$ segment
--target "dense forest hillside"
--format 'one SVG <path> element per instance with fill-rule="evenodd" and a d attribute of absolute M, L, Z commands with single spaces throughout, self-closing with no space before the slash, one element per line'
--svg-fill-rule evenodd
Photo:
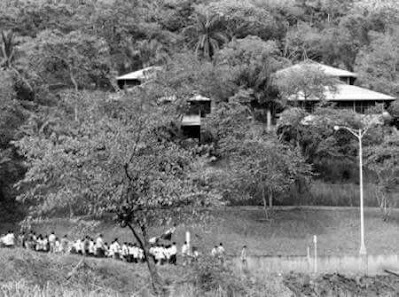
<path fill-rule="evenodd" d="M 18 202 L 25 202 L 24 210 L 36 215 L 81 214 L 97 214 L 116 207 L 126 190 L 126 181 L 135 182 L 135 193 L 149 198 L 162 191 L 162 198 L 153 203 L 169 205 L 182 200 L 176 194 L 196 193 L 201 206 L 230 203 L 293 204 L 301 196 L 313 196 L 315 185 L 347 184 L 357 188 L 358 178 L 357 156 L 358 141 L 348 133 L 336 132 L 331 128 L 337 124 L 364 129 L 364 118 L 352 111 L 336 109 L 322 99 L 314 114 L 319 120 L 310 125 L 302 125 L 308 111 L 290 106 L 283 95 L 286 90 L 300 90 L 303 84 L 321 97 L 320 86 L 326 82 L 317 74 L 285 81 L 276 78 L 277 71 L 293 64 L 310 60 L 358 73 L 357 85 L 395 97 L 399 96 L 399 5 L 396 1 L 360 0 L 149 0 L 44 0 L 40 1 L 2 0 L 0 6 L 0 194 L 1 212 L 12 213 Z M 365 139 L 365 176 L 376 202 L 371 204 L 394 206 L 394 193 L 397 185 L 398 137 L 395 127 L 399 117 L 399 106 L 396 101 L 389 106 L 377 106 L 365 113 L 380 113 L 384 107 L 390 112 L 390 120 L 370 129 Z M 198 93 L 213 100 L 212 114 L 203 120 L 200 143 L 184 139 L 179 128 L 181 117 L 188 109 L 186 98 Z M 119 75 L 154 65 L 163 67 L 155 79 L 128 93 L 119 89 L 115 79 Z M 160 104 L 159 98 L 178 98 L 170 104 Z M 353 204 L 349 198 L 341 204 Z M 326 195 L 336 196 L 333 190 Z M 151 163 L 146 156 L 153 156 Z"/>

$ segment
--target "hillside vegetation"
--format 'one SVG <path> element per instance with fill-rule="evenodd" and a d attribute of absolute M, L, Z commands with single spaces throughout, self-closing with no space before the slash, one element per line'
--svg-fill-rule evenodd
<path fill-rule="evenodd" d="M 256 254 L 266 253 L 295 253 L 306 248 L 307 237 L 319 232 L 322 240 L 335 240 L 330 250 L 326 247 L 325 254 L 339 252 L 343 249 L 353 253 L 357 224 L 353 214 L 338 212 L 337 217 L 316 212 L 273 212 L 273 205 L 280 204 L 358 205 L 357 187 L 361 182 L 358 163 L 359 141 L 348 131 L 362 131 L 364 174 L 367 204 L 381 207 L 383 221 L 389 221 L 396 204 L 399 181 L 399 162 L 398 101 L 369 107 L 364 111 L 368 117 L 325 101 L 325 90 L 335 91 L 340 81 L 327 75 L 314 61 L 358 73 L 356 85 L 393 96 L 399 96 L 399 6 L 396 1 L 358 0 L 293 0 L 289 1 L 189 0 L 176 1 L 142 0 L 45 0 L 39 1 L 5 0 L 0 2 L 0 216 L 10 224 L 22 220 L 24 228 L 34 221 L 47 222 L 50 229 L 53 219 L 67 222 L 67 230 L 75 236 L 85 233 L 90 224 L 102 224 L 109 235 L 124 231 L 111 230 L 108 214 L 112 214 L 112 224 L 130 232 L 146 255 L 150 248 L 149 239 L 153 231 L 176 225 L 180 242 L 184 228 L 204 227 L 203 232 L 195 231 L 205 254 L 209 246 L 225 241 L 234 255 L 245 239 Z M 370 241 L 371 251 L 390 252 L 396 244 L 393 227 L 376 221 L 372 210 L 370 231 L 373 237 L 382 239 L 375 245 Z M 200 131 L 188 138 L 188 129 L 182 127 L 182 117 L 201 113 L 190 98 L 206 95 L 212 102 L 212 111 L 201 119 Z M 116 76 L 157 65 L 157 72 L 147 72 L 135 87 L 125 88 L 117 83 Z M 162 279 L 154 262 L 150 259 L 147 263 L 153 293 L 160 295 L 168 285 Z M 319 101 L 311 115 L 294 100 L 299 94 Z M 263 205 L 262 210 L 244 212 L 242 217 L 225 207 L 246 204 Z M 301 69 L 285 76 L 280 70 L 299 63 Z M 336 240 L 340 233 L 334 227 L 346 230 L 344 243 Z M 85 224 L 69 226 L 83 218 Z M 281 221 L 282 235 L 278 236 L 278 225 Z M 257 222 L 262 216 L 269 224 Z"/>
<path fill-rule="evenodd" d="M 5 0 L 0 3 L 0 25 L 2 49 L 0 53 L 0 73 L 2 106 L 0 172 L 2 177 L 0 201 L 7 209 L 15 209 L 15 199 L 28 185 L 12 186 L 23 179 L 36 157 L 33 139 L 54 141 L 66 136 L 80 143 L 79 137 L 94 137 L 78 129 L 93 111 L 86 110 L 91 100 L 99 100 L 102 111 L 109 110 L 107 116 L 113 116 L 128 107 L 123 103 L 127 98 L 119 98 L 122 103 L 100 102 L 115 97 L 115 76 L 152 65 L 164 65 L 165 71 L 156 82 L 145 87 L 145 101 L 175 94 L 180 100 L 172 109 L 168 117 L 157 123 L 156 130 L 166 132 L 169 140 L 179 142 L 178 116 L 185 112 L 183 101 L 195 91 L 215 101 L 214 117 L 206 119 L 199 153 L 232 158 L 232 149 L 223 145 L 234 140 L 225 138 L 230 129 L 247 131 L 259 124 L 263 130 L 269 131 L 270 118 L 288 108 L 273 74 L 281 68 L 309 59 L 360 73 L 356 84 L 396 96 L 397 60 L 398 6 L 395 1 L 367 1 L 363 0 L 339 1 L 233 1 L 229 0 L 209 1 L 123 1 L 23 1 Z M 323 183 L 357 183 L 358 179 L 356 159 L 357 144 L 351 135 L 332 136 L 331 126 L 321 123 L 320 127 L 300 127 L 296 124 L 307 114 L 288 113 L 276 133 L 292 148 L 298 146 L 304 162 L 312 165 L 319 186 L 329 189 Z M 235 195 L 262 201 L 262 191 L 275 202 L 284 200 L 291 185 L 282 181 L 299 178 L 302 182 L 296 183 L 294 191 L 306 194 L 307 188 L 303 186 L 303 172 L 291 172 L 273 183 L 264 184 L 265 176 L 261 176 L 251 185 L 245 175 L 230 175 L 222 186 L 243 181 L 248 187 L 237 186 L 245 193 L 227 187 L 227 196 L 236 200 Z M 227 102 L 235 102 L 250 107 L 241 120 L 249 116 L 254 120 L 245 127 L 230 121 L 229 117 L 240 118 L 237 109 L 226 113 L 222 107 Z M 322 204 L 354 205 L 350 197 L 333 202 L 329 197 L 336 195 L 334 188 L 321 195 Z M 391 186 L 378 181 L 375 197 L 390 196 Z M 50 189 L 64 196 L 60 188 L 44 179 Z M 391 106 L 392 124 L 396 123 L 397 112 L 395 103 Z M 71 158 L 77 158 L 76 147 L 68 150 Z M 373 183 L 377 180 L 374 172 L 365 176 Z M 109 194 L 101 189 L 91 186 L 91 192 Z M 144 93 L 129 94 L 130 98 L 142 98 Z M 321 116 L 331 115 L 329 111 L 318 111 Z M 382 141 L 371 137 L 369 144 Z M 312 202 L 318 204 L 319 195 L 315 195 Z M 276 166 L 269 164 L 269 170 L 277 170 Z M 290 204 L 297 203 L 293 197 L 288 200 Z M 318 85 L 308 87 L 316 92 Z M 100 113 L 95 121 L 106 116 Z M 241 139 L 240 133 L 231 138 Z M 71 195 L 82 196 L 82 191 Z M 272 157 L 281 161 L 281 155 Z M 102 143 L 93 146 L 100 148 Z"/>

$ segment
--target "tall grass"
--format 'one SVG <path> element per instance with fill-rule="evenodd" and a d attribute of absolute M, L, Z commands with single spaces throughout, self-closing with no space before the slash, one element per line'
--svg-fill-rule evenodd
<path fill-rule="evenodd" d="M 124 296 L 135 297 L 156 297 L 151 292 L 147 291 L 128 294 L 128 295 L 115 292 L 111 290 L 101 289 L 97 290 L 75 289 L 64 288 L 60 286 L 49 285 L 42 287 L 31 285 L 23 281 L 15 281 L 4 284 L 0 284 L 0 296 L 3 297 L 120 297 Z M 169 297 L 243 297 L 248 295 L 242 295 L 241 293 L 229 292 L 221 288 L 219 288 L 209 292 L 204 292 L 190 284 L 182 284 L 171 290 L 169 294 L 166 295 Z M 263 296 L 262 291 L 256 290 L 258 291 L 251 292 L 251 296 Z"/>
<path fill-rule="evenodd" d="M 63 286 L 57 285 L 48 284 L 43 287 L 36 285 L 29 284 L 25 281 L 16 281 L 0 284 L 0 296 L 9 297 L 7 296 L 18 297 L 84 297 L 105 297 L 107 296 L 112 297 L 116 297 L 123 296 L 118 293 L 110 289 L 106 289 L 100 288 L 97 290 L 93 290 L 91 291 L 85 288 L 77 289 L 64 288 Z"/>
<path fill-rule="evenodd" d="M 359 206 L 360 189 L 358 184 L 350 183 L 329 183 L 318 180 L 315 180 L 309 185 L 308 190 L 303 193 L 298 193 L 297 189 L 293 188 L 286 198 L 282 200 L 284 205 L 309 205 L 332 206 Z M 376 185 L 367 182 L 364 186 L 364 205 L 370 207 L 377 207 L 378 205 L 377 199 L 375 194 L 376 192 Z"/>

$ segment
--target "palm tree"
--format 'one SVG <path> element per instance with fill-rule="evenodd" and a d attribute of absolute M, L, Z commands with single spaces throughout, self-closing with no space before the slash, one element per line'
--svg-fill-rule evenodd
<path fill-rule="evenodd" d="M 252 65 L 242 70 L 236 79 L 237 79 L 236 83 L 243 89 L 249 91 L 249 93 L 245 94 L 244 98 L 237 98 L 249 102 L 253 109 L 264 109 L 266 112 L 266 123 L 267 131 L 271 131 L 273 113 L 284 104 L 278 98 L 278 91 L 273 81 L 273 74 L 276 69 L 276 65 L 273 61 L 267 60 L 258 65 Z"/>
<path fill-rule="evenodd" d="M 164 64 L 168 60 L 169 56 L 168 52 L 164 45 L 155 39 L 144 39 L 135 43 L 131 40 L 129 40 L 125 48 L 126 65 L 125 66 L 126 68 L 130 68 L 134 67 L 135 61 L 140 63 L 142 68 L 146 68 L 150 66 Z"/>
<path fill-rule="evenodd" d="M 211 61 L 214 55 L 221 45 L 222 45 L 230 40 L 225 32 L 222 20 L 217 14 L 211 15 L 207 14 L 205 15 L 197 13 L 195 21 L 193 25 L 186 27 L 183 33 L 187 36 L 190 41 L 191 45 L 193 45 L 197 54 L 200 54 Z"/>
<path fill-rule="evenodd" d="M 154 65 L 160 64 L 164 64 L 169 56 L 164 45 L 159 42 L 155 39 L 151 39 L 151 40 L 146 39 L 139 42 L 138 43 L 138 56 L 144 68 Z"/>

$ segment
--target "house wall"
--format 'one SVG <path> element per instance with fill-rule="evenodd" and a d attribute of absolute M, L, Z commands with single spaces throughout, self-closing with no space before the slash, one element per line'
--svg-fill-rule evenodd
<path fill-rule="evenodd" d="M 333 101 L 329 101 L 336 104 L 336 108 L 341 109 L 349 109 L 354 111 L 358 113 L 365 113 L 368 109 L 377 105 L 378 104 L 384 104 L 384 108 L 387 109 L 392 101 L 376 101 L 369 100 L 365 101 L 339 101 L 335 102 Z M 309 113 L 313 113 L 316 106 L 319 102 L 317 101 L 301 101 L 299 102 L 292 102 L 291 105 L 303 108 Z"/>
<path fill-rule="evenodd" d="M 117 83 L 119 88 L 122 89 L 130 87 L 136 86 L 141 84 L 141 81 L 139 80 L 118 80 Z"/>
<path fill-rule="evenodd" d="M 211 113 L 211 101 L 189 101 L 190 106 L 188 112 L 188 114 L 200 114 L 201 117 L 205 117 L 206 115 Z"/>
<path fill-rule="evenodd" d="M 200 140 L 201 127 L 200 125 L 192 126 L 183 126 L 182 124 L 181 128 L 182 132 L 185 137 L 192 138 L 196 138 Z"/>

